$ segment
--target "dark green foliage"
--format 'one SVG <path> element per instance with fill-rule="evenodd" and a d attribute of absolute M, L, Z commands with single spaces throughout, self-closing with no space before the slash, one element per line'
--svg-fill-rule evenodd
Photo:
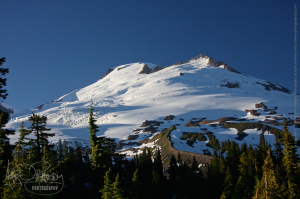
<path fill-rule="evenodd" d="M 187 140 L 187 144 L 190 146 L 192 146 L 198 137 L 198 141 L 205 141 L 207 140 L 205 136 L 203 134 L 199 133 L 187 133 L 180 137 L 181 140 Z"/>
<path fill-rule="evenodd" d="M 207 134 L 209 138 L 209 142 L 205 145 L 208 146 L 215 149 L 215 150 L 219 151 L 221 149 L 220 145 L 219 140 L 215 138 L 215 135 L 209 134 Z"/>
<path fill-rule="evenodd" d="M 13 145 L 12 147 L 9 143 L 9 137 L 7 136 L 13 135 L 15 134 L 13 130 L 11 130 L 5 129 L 5 126 L 8 121 L 9 117 L 9 114 L 5 112 L 0 111 L 0 179 L 4 179 L 8 163 L 8 161 L 11 161 L 12 159 L 12 155 Z M 0 182 L 0 187 L 3 185 L 2 180 Z"/>
<path fill-rule="evenodd" d="M 48 117 L 36 115 L 33 112 L 32 114 L 29 118 L 28 121 L 32 123 L 30 128 L 28 129 L 32 132 L 34 132 L 35 139 L 30 139 L 30 141 L 36 148 L 37 156 L 40 161 L 42 157 L 42 150 L 41 150 L 45 144 L 49 147 L 53 148 L 55 146 L 51 145 L 50 147 L 48 140 L 49 137 L 52 137 L 56 134 L 52 133 L 46 133 L 52 129 L 50 129 L 46 128 L 47 118 Z"/>
<path fill-rule="evenodd" d="M 0 82 L 0 98 L 5 99 L 6 99 L 8 94 L 6 92 L 8 91 L 5 89 L 3 89 L 3 86 L 6 86 L 6 80 L 8 79 L 1 77 L 4 76 L 9 72 L 9 69 L 7 68 L 2 68 L 2 66 L 5 61 L 5 57 L 1 57 L 3 58 L 0 58 L 0 75 L 1 73 Z"/>
<path fill-rule="evenodd" d="M 275 128 L 264 124 L 249 122 L 243 122 L 241 123 L 225 123 L 223 127 L 224 128 L 236 128 L 238 132 L 237 134 L 239 135 L 240 134 L 242 135 L 246 133 L 242 132 L 247 129 L 253 129 L 257 128 L 258 131 L 262 130 L 263 134 L 264 133 L 267 131 L 271 133 L 276 135 L 276 131 L 280 133 L 280 130 L 279 130 Z"/>

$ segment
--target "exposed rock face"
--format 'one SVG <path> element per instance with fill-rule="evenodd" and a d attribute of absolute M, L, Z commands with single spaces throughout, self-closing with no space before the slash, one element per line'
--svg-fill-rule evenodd
<path fill-rule="evenodd" d="M 215 66 L 215 67 L 219 67 L 223 65 L 225 69 L 230 70 L 228 71 L 234 72 L 240 74 L 242 74 L 231 67 L 227 64 L 223 62 L 219 62 L 210 57 L 207 59 L 209 59 L 208 61 L 208 65 Z"/>
<path fill-rule="evenodd" d="M 227 82 L 227 84 L 223 85 L 220 86 L 231 88 L 239 88 L 240 86 L 238 82 L 233 83 Z"/>
<path fill-rule="evenodd" d="M 167 116 L 163 119 L 166 120 L 173 120 L 174 116 L 172 115 L 168 115 L 170 116 Z M 182 120 L 183 122 L 183 119 Z"/>
<path fill-rule="evenodd" d="M 141 127 L 145 127 L 150 125 L 157 126 L 161 126 L 159 125 L 164 123 L 165 122 L 151 121 L 146 120 L 146 121 L 142 123 Z"/>
<path fill-rule="evenodd" d="M 268 109 L 266 105 L 262 104 L 264 103 L 262 102 L 255 104 L 255 108 L 257 108 Z"/>
<path fill-rule="evenodd" d="M 269 84 L 265 84 L 257 82 L 255 83 L 258 84 L 259 84 L 265 87 L 265 89 L 269 91 L 272 90 L 276 90 L 286 93 L 291 94 L 291 91 L 284 87 L 277 85 L 274 84 L 268 81 L 266 82 Z"/>
<path fill-rule="evenodd" d="M 139 73 L 140 74 L 150 74 L 151 73 L 152 69 L 149 68 L 147 64 L 144 64 L 143 68 L 142 69 Z"/>
<path fill-rule="evenodd" d="M 138 138 L 140 136 L 138 135 L 129 135 L 127 138 L 127 140 L 134 140 Z"/>
<path fill-rule="evenodd" d="M 148 127 L 144 128 L 143 132 L 150 132 L 152 134 L 158 131 L 157 128 L 158 130 L 158 128 L 151 125 Z"/>
<path fill-rule="evenodd" d="M 112 72 L 114 69 L 108 69 L 108 70 L 101 78 L 101 79 L 105 78 L 108 74 Z"/>
<path fill-rule="evenodd" d="M 167 67 L 164 66 L 155 66 L 151 72 L 149 73 L 153 73 L 163 69 Z"/>
<path fill-rule="evenodd" d="M 200 126 L 197 122 L 191 121 L 190 121 L 186 123 L 185 127 L 200 127 Z"/>
<path fill-rule="evenodd" d="M 259 116 L 260 114 L 260 113 L 256 111 L 258 110 L 246 110 L 248 109 L 244 110 L 247 112 L 251 112 L 249 113 L 253 116 Z"/>
<path fill-rule="evenodd" d="M 45 105 L 43 104 L 41 105 L 40 105 L 33 110 L 41 110 L 41 108 Z"/>
<path fill-rule="evenodd" d="M 273 114 L 277 114 L 277 112 L 275 111 L 270 111 L 269 115 L 270 113 L 270 115 Z"/>

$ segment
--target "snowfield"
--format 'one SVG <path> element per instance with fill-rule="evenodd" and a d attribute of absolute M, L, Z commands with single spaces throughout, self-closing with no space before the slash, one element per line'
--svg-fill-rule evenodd
<path fill-rule="evenodd" d="M 171 138 L 175 148 L 180 150 L 201 153 L 206 149 L 213 151 L 206 146 L 206 142 L 197 141 L 192 147 L 187 145 L 185 140 L 179 140 L 183 132 L 200 132 L 200 128 L 206 128 L 213 133 L 220 141 L 237 138 L 237 129 L 224 129 L 220 127 L 215 128 L 208 125 L 201 125 L 201 127 L 185 127 L 186 123 L 193 118 L 207 118 L 207 120 L 214 120 L 224 117 L 230 117 L 254 119 L 254 121 L 262 121 L 270 114 L 254 107 L 256 103 L 262 102 L 270 108 L 278 107 L 276 112 L 284 117 L 295 119 L 292 114 L 294 110 L 294 95 L 275 90 L 268 90 L 261 84 L 268 84 L 268 82 L 254 77 L 229 71 L 222 66 L 218 67 L 208 65 L 208 59 L 202 57 L 183 64 L 170 66 L 156 72 L 148 74 L 139 74 L 145 63 L 135 63 L 118 66 L 104 78 L 84 88 L 76 90 L 42 106 L 40 110 L 15 111 L 6 127 L 11 129 L 18 130 L 20 125 L 24 120 L 24 126 L 29 126 L 28 117 L 33 113 L 49 117 L 47 125 L 57 135 L 49 140 L 54 143 L 60 139 L 69 141 L 73 145 L 85 146 L 89 144 L 89 133 L 88 129 L 89 111 L 92 99 L 94 103 L 94 115 L 100 130 L 97 135 L 114 138 L 118 141 L 124 140 L 130 135 L 134 134 L 133 130 L 138 129 L 145 120 L 153 120 L 165 122 L 157 128 L 160 130 L 178 124 L 177 129 L 172 132 Z M 245 142 L 254 145 L 258 144 L 260 131 L 248 129 L 244 132 L 248 134 L 242 141 L 235 141 L 241 144 Z M 252 116 L 244 110 L 257 110 L 262 114 L 259 116 Z M 266 134 L 266 138 L 272 145 L 275 141 L 275 135 Z M 151 138 L 155 135 L 140 132 L 138 140 L 145 137 Z M 12 143 L 16 142 L 19 136 L 18 132 L 10 138 Z M 168 121 L 163 119 L 169 115 L 174 115 L 175 119 Z M 229 88 L 225 86 L 227 83 L 239 85 L 235 88 Z M 155 64 L 146 63 L 150 69 L 155 68 Z M 154 146 L 153 142 L 137 147 Z M 294 134 L 294 126 L 289 126 L 290 133 Z M 282 130 L 282 126 L 273 126 Z"/>

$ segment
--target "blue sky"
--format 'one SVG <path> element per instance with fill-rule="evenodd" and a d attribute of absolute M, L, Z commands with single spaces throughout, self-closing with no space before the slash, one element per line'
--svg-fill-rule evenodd
<path fill-rule="evenodd" d="M 201 53 L 212 57 L 216 60 L 224 62 L 240 72 L 279 84 L 293 91 L 294 87 L 294 5 L 295 1 L 236 1 L 160 0 L 85 0 L 53 0 L 49 1 L 15 0 L 6 1 L 0 0 L 0 57 L 6 57 L 6 63 L 2 66 L 10 69 L 7 82 L 8 98 L 4 101 L 17 109 L 32 109 L 43 103 L 48 102 L 72 91 L 89 85 L 99 80 L 108 69 L 119 65 L 136 62 L 148 62 L 163 66 L 189 59 Z"/>

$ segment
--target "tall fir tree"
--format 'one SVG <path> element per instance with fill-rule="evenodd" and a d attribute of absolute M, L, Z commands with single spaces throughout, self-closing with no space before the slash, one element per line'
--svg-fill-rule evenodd
<path fill-rule="evenodd" d="M 296 152 L 297 152 L 297 148 L 295 146 L 295 139 L 291 133 L 288 130 L 286 123 L 286 121 L 284 121 L 284 127 L 283 138 L 282 138 L 284 146 L 284 156 L 282 159 L 284 169 L 286 172 L 286 185 L 287 183 L 286 192 L 286 196 L 291 199 L 293 199 L 300 198 L 300 189 L 299 178 L 300 172 L 298 167 L 297 166 L 298 156 Z"/>
<path fill-rule="evenodd" d="M 8 94 L 7 95 L 7 90 L 2 87 L 6 86 L 6 81 L 7 79 L 1 76 L 5 76 L 8 72 L 9 74 L 9 69 L 7 68 L 2 68 L 3 63 L 7 61 L 4 60 L 7 58 L 3 57 L 1 58 L 0 59 L 0 75 L 1 73 L 0 80 L 0 98 L 5 99 L 6 99 Z"/>
<path fill-rule="evenodd" d="M 7 164 L 8 166 L 8 161 L 11 161 L 12 159 L 12 154 L 13 146 L 10 145 L 9 140 L 9 136 L 15 134 L 15 131 L 11 130 L 5 129 L 5 126 L 8 121 L 9 117 L 9 113 L 0 111 L 0 179 L 2 179 L 4 179 L 6 174 Z M 2 187 L 4 183 L 3 184 L 2 180 L 0 182 L 0 187 Z"/>
<path fill-rule="evenodd" d="M 270 148 L 267 152 L 266 156 L 267 156 L 264 162 L 263 168 L 263 172 L 261 180 L 257 180 L 255 187 L 255 191 L 254 196 L 253 198 L 266 199 L 278 199 L 283 198 L 282 190 L 281 190 L 279 182 L 277 178 L 276 173 L 274 166 L 273 159 L 271 155 L 271 150 Z"/>
<path fill-rule="evenodd" d="M 56 134 L 54 133 L 47 133 L 51 130 L 50 128 L 46 128 L 47 121 L 47 117 L 43 116 L 35 115 L 37 114 L 31 113 L 33 114 L 29 117 L 28 121 L 32 123 L 30 128 L 29 129 L 32 133 L 33 131 L 36 138 L 35 139 L 31 139 L 31 141 L 36 147 L 37 155 L 40 161 L 42 158 L 42 149 L 45 144 L 49 147 L 53 148 L 54 146 L 49 144 L 48 138 L 51 137 L 52 137 Z"/>

